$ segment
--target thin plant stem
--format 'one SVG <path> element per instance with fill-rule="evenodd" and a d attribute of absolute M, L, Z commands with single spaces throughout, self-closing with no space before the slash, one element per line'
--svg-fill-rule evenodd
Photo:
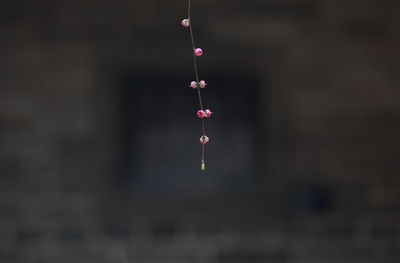
<path fill-rule="evenodd" d="M 194 70 L 195 71 L 196 83 L 198 84 L 197 87 L 199 101 L 200 109 L 203 110 L 203 102 L 199 85 L 199 78 L 197 62 L 196 56 L 194 52 L 195 48 L 195 43 L 193 35 L 192 23 L 191 16 L 191 0 L 188 0 L 188 13 L 189 27 L 193 52 Z M 206 145 L 202 144 L 202 158 L 201 162 L 203 166 L 204 163 L 205 155 L 205 146 Z M 202 120 L 202 136 L 205 136 L 205 121 L 203 117 Z"/>

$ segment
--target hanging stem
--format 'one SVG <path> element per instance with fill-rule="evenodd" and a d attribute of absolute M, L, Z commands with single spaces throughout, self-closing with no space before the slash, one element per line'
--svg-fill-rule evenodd
<path fill-rule="evenodd" d="M 197 62 L 196 56 L 194 53 L 195 48 L 196 48 L 194 39 L 193 34 L 192 24 L 191 15 L 191 0 L 188 0 L 188 13 L 189 27 L 193 52 L 194 70 L 195 71 L 196 83 L 199 83 L 199 78 Z M 200 109 L 203 110 L 203 102 L 199 85 L 197 85 L 198 96 L 199 100 Z M 206 145 L 202 144 L 202 157 L 201 161 L 202 171 L 204 167 L 205 151 L 205 146 Z M 201 119 L 202 125 L 202 136 L 205 136 L 205 122 L 204 118 Z"/>

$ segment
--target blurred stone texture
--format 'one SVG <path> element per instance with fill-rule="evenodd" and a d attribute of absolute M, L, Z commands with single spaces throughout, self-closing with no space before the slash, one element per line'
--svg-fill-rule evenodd
<path fill-rule="evenodd" d="M 255 74 L 263 85 L 262 124 L 269 132 L 265 139 L 263 194 L 244 198 L 223 197 L 182 199 L 128 198 L 115 187 L 114 178 L 118 165 L 117 124 L 115 78 L 121 65 L 134 69 L 178 70 L 192 62 L 183 50 L 188 44 L 187 34 L 182 34 L 179 22 L 186 12 L 186 1 L 75 1 L 43 1 L 4 1 L 0 13 L 0 262 L 86 262 L 130 262 L 151 263 L 155 262 L 260 263 L 400 262 L 400 179 L 399 175 L 400 135 L 400 33 L 399 4 L 397 0 L 373 1 L 303 1 L 193 1 L 193 17 L 198 42 L 213 47 L 201 66 L 208 70 L 224 69 Z"/>

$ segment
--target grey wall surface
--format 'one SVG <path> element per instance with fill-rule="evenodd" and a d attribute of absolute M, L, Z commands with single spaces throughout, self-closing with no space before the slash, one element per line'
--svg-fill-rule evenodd
<path fill-rule="evenodd" d="M 190 39 L 187 31 L 178 24 L 186 15 L 186 1 L 44 1 L 3 1 L 0 10 L 0 262 L 97 262 L 141 262 L 273 263 L 368 262 L 400 262 L 400 171 L 399 167 L 400 131 L 400 35 L 399 2 L 395 0 L 375 1 L 300 0 L 296 1 L 192 1 L 192 18 L 196 41 L 206 51 L 199 61 L 200 73 L 210 83 L 203 95 L 216 114 L 206 124 L 211 141 L 207 146 L 207 174 L 200 174 L 200 124 L 194 114 L 198 107 L 197 99 L 188 85 L 193 75 Z"/>

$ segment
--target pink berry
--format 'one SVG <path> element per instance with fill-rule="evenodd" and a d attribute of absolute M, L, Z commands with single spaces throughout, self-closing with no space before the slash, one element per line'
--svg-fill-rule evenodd
<path fill-rule="evenodd" d="M 197 111 L 197 116 L 200 118 L 204 118 L 205 117 L 205 113 L 204 110 L 201 110 Z"/>
<path fill-rule="evenodd" d="M 197 85 L 198 84 L 194 81 L 193 80 L 190 84 L 190 86 L 192 89 L 196 89 Z"/>
<path fill-rule="evenodd" d="M 189 19 L 183 19 L 181 22 L 181 24 L 182 26 L 187 28 L 188 26 L 189 28 L 190 23 Z"/>
<path fill-rule="evenodd" d="M 212 112 L 208 109 L 205 110 L 205 115 L 207 118 L 211 117 L 211 116 L 213 112 Z"/>
<path fill-rule="evenodd" d="M 206 136 L 204 135 L 200 137 L 200 142 L 203 144 L 205 144 L 209 142 L 209 138 Z"/>
<path fill-rule="evenodd" d="M 204 87 L 208 84 L 203 80 L 200 81 L 200 87 L 202 88 L 206 88 Z"/>
<path fill-rule="evenodd" d="M 197 56 L 201 56 L 203 53 L 202 49 L 201 48 L 197 48 L 194 50 L 194 54 Z"/>

